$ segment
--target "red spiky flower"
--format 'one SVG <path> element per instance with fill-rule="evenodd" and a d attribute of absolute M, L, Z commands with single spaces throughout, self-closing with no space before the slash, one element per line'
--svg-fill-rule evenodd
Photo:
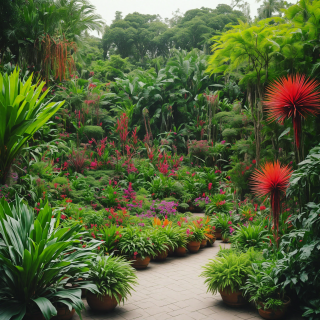
<path fill-rule="evenodd" d="M 278 232 L 280 209 L 281 195 L 285 193 L 288 186 L 290 178 L 292 173 L 292 169 L 288 166 L 282 166 L 277 160 L 275 163 L 269 162 L 265 163 L 261 168 L 261 170 L 255 169 L 250 179 L 253 192 L 258 197 L 270 195 L 271 208 L 272 208 L 273 221 L 276 232 L 275 237 L 277 243 L 278 236 Z"/>
<path fill-rule="evenodd" d="M 318 90 L 319 82 L 305 77 L 307 76 L 298 74 L 296 75 L 289 75 L 287 78 L 282 76 L 279 80 L 275 81 L 268 86 L 266 96 L 265 105 L 269 121 L 277 121 L 281 123 L 286 119 L 292 118 L 296 144 L 298 149 L 300 144 L 302 118 L 305 118 L 309 115 L 315 115 L 320 112 L 320 94 Z"/>

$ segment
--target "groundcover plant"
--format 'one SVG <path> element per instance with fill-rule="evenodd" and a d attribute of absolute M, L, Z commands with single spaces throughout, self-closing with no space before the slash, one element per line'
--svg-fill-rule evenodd
<path fill-rule="evenodd" d="M 220 292 L 225 302 L 231 304 L 233 294 L 243 302 L 253 301 L 263 318 L 268 312 L 279 317 L 295 306 L 306 319 L 320 319 L 320 209 L 319 205 L 320 143 L 319 113 L 320 109 L 319 64 L 319 1 L 300 1 L 292 5 L 279 1 L 272 5 L 262 3 L 254 20 L 249 17 L 247 3 L 232 7 L 220 4 L 215 8 L 202 8 L 175 15 L 172 19 L 135 12 L 124 16 L 119 11 L 110 26 L 106 26 L 89 1 L 17 0 L 0 3 L 0 314 L 1 319 L 31 319 L 40 314 L 47 320 L 59 314 L 61 308 L 80 315 L 84 305 L 80 295 L 88 290 L 100 300 L 109 298 L 118 303 L 129 297 L 137 282 L 134 268 L 146 268 L 151 260 L 165 260 L 168 255 L 184 256 L 188 250 L 193 253 L 206 246 L 217 246 L 216 240 L 231 244 L 228 248 L 220 250 L 216 259 L 207 262 L 202 273 L 210 293 Z M 89 34 L 92 30 L 102 32 L 102 39 Z"/>

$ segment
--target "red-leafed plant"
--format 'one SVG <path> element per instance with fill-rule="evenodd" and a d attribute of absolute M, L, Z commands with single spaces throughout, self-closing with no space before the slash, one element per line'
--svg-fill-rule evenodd
<path fill-rule="evenodd" d="M 274 228 L 274 236 L 276 243 L 278 243 L 278 239 L 279 217 L 281 212 L 281 208 L 280 204 L 281 200 L 281 195 L 285 194 L 292 173 L 292 169 L 288 166 L 283 166 L 277 161 L 274 163 L 268 162 L 263 165 L 260 170 L 256 168 L 250 179 L 252 189 L 256 196 L 260 197 L 270 195 L 270 199 L 272 211 L 273 220 Z"/>
<path fill-rule="evenodd" d="M 71 154 L 68 157 L 68 164 L 70 168 L 79 173 L 83 173 L 84 170 L 88 163 L 88 159 L 86 155 L 84 149 L 83 151 L 77 150 L 78 151 L 73 150 Z"/>
<path fill-rule="evenodd" d="M 60 81 L 66 79 L 66 74 L 68 71 L 70 75 L 74 69 L 75 71 L 75 64 L 71 54 L 71 52 L 77 52 L 77 47 L 75 43 L 67 40 L 63 37 L 54 39 L 53 37 L 48 34 L 44 34 L 43 37 L 38 40 L 39 49 L 41 53 L 42 57 L 42 71 L 45 78 L 48 83 L 49 77 L 52 71 L 56 80 L 58 77 Z"/>
<path fill-rule="evenodd" d="M 129 120 L 126 114 L 127 113 L 123 113 L 117 121 L 116 130 L 117 133 L 119 133 L 120 141 L 122 145 L 123 149 L 123 154 L 124 152 L 124 147 L 127 141 L 128 135 L 129 134 L 128 127 L 128 122 Z"/>
<path fill-rule="evenodd" d="M 299 149 L 301 137 L 301 133 L 302 119 L 305 119 L 309 115 L 315 115 L 320 112 L 320 92 L 317 90 L 320 84 L 318 81 L 307 78 L 305 75 L 291 75 L 287 77 L 282 77 L 268 86 L 266 95 L 265 106 L 268 116 L 268 121 L 276 121 L 283 123 L 285 119 L 292 118 L 296 144 L 297 148 Z"/>

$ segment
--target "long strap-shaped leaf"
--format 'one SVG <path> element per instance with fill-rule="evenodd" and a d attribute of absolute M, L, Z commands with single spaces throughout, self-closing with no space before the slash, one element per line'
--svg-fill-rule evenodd
<path fill-rule="evenodd" d="M 64 103 L 64 101 L 60 102 L 51 102 L 43 103 L 44 99 L 48 93 L 49 89 L 42 93 L 45 83 L 43 82 L 32 85 L 32 75 L 28 78 L 26 82 L 22 82 L 19 77 L 19 69 L 15 69 L 13 73 L 9 75 L 5 74 L 3 77 L 0 73 L 0 181 L 4 182 L 5 177 L 14 159 L 18 154 L 24 145 L 33 135 L 39 129 L 55 114 Z"/>

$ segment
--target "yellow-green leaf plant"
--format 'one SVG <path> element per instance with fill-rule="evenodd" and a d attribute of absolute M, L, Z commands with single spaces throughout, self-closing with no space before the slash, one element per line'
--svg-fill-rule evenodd
<path fill-rule="evenodd" d="M 5 183 L 8 173 L 13 162 L 26 142 L 32 138 L 33 134 L 43 126 L 59 109 L 65 102 L 43 102 L 48 93 L 49 89 L 42 92 L 46 82 L 41 82 L 36 84 L 32 84 L 33 74 L 25 81 L 19 79 L 19 69 L 17 68 L 10 74 L 0 74 L 0 185 Z"/>

